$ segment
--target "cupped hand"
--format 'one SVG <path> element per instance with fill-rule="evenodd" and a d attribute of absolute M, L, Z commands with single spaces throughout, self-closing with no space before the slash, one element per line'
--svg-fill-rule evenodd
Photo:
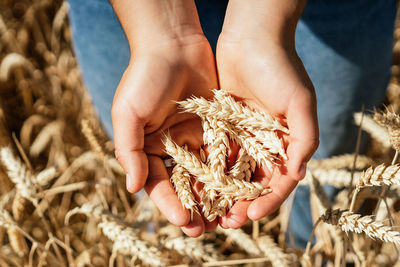
<path fill-rule="evenodd" d="M 207 97 L 211 96 L 210 88 L 217 88 L 218 84 L 213 54 L 208 42 L 204 36 L 196 34 L 182 38 L 178 41 L 173 39 L 160 43 L 156 43 L 141 50 L 133 50 L 131 61 L 122 78 L 114 98 L 112 110 L 112 117 L 116 149 L 115 154 L 127 174 L 127 189 L 132 193 L 138 192 L 144 187 L 152 200 L 169 221 L 178 226 L 189 236 L 198 236 L 206 230 L 211 230 L 216 227 L 216 222 L 210 223 L 205 223 L 202 217 L 196 214 L 192 221 L 188 211 L 183 208 L 170 182 L 168 172 L 161 157 L 166 157 L 161 139 L 164 133 L 169 132 L 174 140 L 180 145 L 188 144 L 190 149 L 198 149 L 202 144 L 202 130 L 200 120 L 194 116 L 177 110 L 176 101 L 182 100 L 193 95 Z"/>
<path fill-rule="evenodd" d="M 268 186 L 272 189 L 272 193 L 260 197 L 252 201 L 242 201 L 235 204 L 225 217 L 220 219 L 220 224 L 224 227 L 237 228 L 243 225 L 248 219 L 257 220 L 277 209 L 288 196 L 305 174 L 307 162 L 315 151 L 319 144 L 318 127 L 316 112 L 316 101 L 314 89 L 301 61 L 297 55 L 294 46 L 283 46 L 268 39 L 268 36 L 257 38 L 245 38 L 241 36 L 236 37 L 229 34 L 221 34 L 218 42 L 217 53 L 217 64 L 220 86 L 235 96 L 245 100 L 247 104 L 257 109 L 262 109 L 278 119 L 289 128 L 290 134 L 284 138 L 288 160 L 279 167 L 275 167 L 272 174 L 262 169 L 257 170 L 255 176 L 263 185 Z"/>

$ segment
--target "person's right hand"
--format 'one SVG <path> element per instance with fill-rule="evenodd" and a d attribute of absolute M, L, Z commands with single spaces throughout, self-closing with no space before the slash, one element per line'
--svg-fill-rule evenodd
<path fill-rule="evenodd" d="M 169 176 L 162 158 L 166 156 L 161 139 L 164 133 L 169 132 L 174 140 L 180 145 L 188 144 L 190 149 L 198 149 L 202 144 L 202 130 L 200 120 L 193 115 L 179 112 L 175 102 L 193 96 L 211 97 L 211 88 L 217 88 L 218 84 L 213 53 L 208 42 L 203 34 L 194 34 L 178 39 L 167 39 L 163 42 L 158 42 L 141 49 L 133 50 L 131 61 L 121 80 L 114 98 L 112 110 L 112 117 L 117 158 L 127 174 L 127 188 L 129 192 L 136 193 L 144 187 L 151 199 L 170 222 L 178 226 L 189 236 L 198 236 L 206 230 L 211 230 L 216 227 L 216 223 L 206 223 L 197 213 L 192 222 L 188 211 L 183 208 L 169 180 Z"/>

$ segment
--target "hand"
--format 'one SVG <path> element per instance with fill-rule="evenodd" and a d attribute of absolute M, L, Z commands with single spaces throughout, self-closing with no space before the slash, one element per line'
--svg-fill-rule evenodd
<path fill-rule="evenodd" d="M 256 170 L 255 178 L 263 184 L 272 188 L 272 192 L 253 201 L 243 201 L 236 203 L 225 217 L 220 219 L 221 227 L 237 228 L 243 225 L 248 219 L 257 220 L 266 215 L 271 213 L 280 206 L 297 184 L 305 176 L 306 164 L 318 146 L 318 128 L 316 112 L 316 100 L 313 86 L 295 50 L 294 45 L 283 45 L 269 37 L 267 33 L 249 36 L 238 34 L 238 31 L 232 30 L 221 34 L 218 42 L 217 53 L 217 66 L 221 88 L 240 98 L 245 99 L 247 104 L 258 109 L 262 109 L 278 119 L 289 128 L 290 135 L 284 137 L 284 142 L 287 148 L 288 161 L 283 166 L 275 168 L 272 174 L 262 169 Z"/>
<path fill-rule="evenodd" d="M 132 194 L 144 187 L 151 198 L 160 210 L 170 222 L 178 226 L 189 236 L 198 236 L 206 230 L 213 230 L 218 223 L 205 223 L 197 213 L 191 223 L 189 212 L 182 207 L 170 182 L 168 173 L 161 158 L 166 156 L 161 140 L 163 133 L 169 132 L 174 140 L 182 146 L 185 142 L 192 149 L 198 149 L 202 144 L 202 130 L 200 120 L 193 115 L 179 112 L 174 101 L 182 100 L 193 95 L 207 97 L 211 96 L 210 89 L 218 87 L 214 58 L 210 47 L 206 38 L 202 35 L 194 34 L 179 40 L 169 40 L 163 43 L 156 43 L 152 47 L 148 46 L 143 51 L 138 49 L 133 52 L 132 59 L 121 80 L 114 98 L 112 113 L 116 150 L 116 157 L 123 167 L 127 174 L 127 188 Z"/>

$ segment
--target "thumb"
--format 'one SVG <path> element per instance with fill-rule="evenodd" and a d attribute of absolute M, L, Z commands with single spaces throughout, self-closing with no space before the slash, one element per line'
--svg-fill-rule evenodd
<path fill-rule="evenodd" d="M 309 160 L 319 145 L 319 138 L 316 105 L 315 95 L 313 90 L 311 91 L 307 89 L 298 89 L 296 93 L 292 97 L 288 107 L 287 116 L 287 120 L 290 132 L 289 144 L 287 149 L 288 159 L 287 166 L 288 176 L 289 176 L 298 181 L 304 178 L 306 170 L 306 165 Z"/>
<path fill-rule="evenodd" d="M 117 159 L 126 173 L 126 185 L 128 192 L 135 193 L 142 189 L 146 181 L 148 174 L 148 158 L 143 150 L 144 144 L 144 128 L 145 122 L 138 117 L 134 110 L 125 99 L 121 99 L 117 95 L 112 108 L 112 117 L 115 145 L 115 154 Z"/>

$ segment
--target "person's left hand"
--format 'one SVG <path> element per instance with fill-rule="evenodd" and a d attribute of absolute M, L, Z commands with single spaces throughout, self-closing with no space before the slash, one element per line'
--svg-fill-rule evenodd
<path fill-rule="evenodd" d="M 248 105 L 265 111 L 278 119 L 289 128 L 290 135 L 283 136 L 288 159 L 283 165 L 275 168 L 272 174 L 268 173 L 265 169 L 258 168 L 253 179 L 272 189 L 272 193 L 260 197 L 252 201 L 241 201 L 236 203 L 227 214 L 219 222 L 223 228 L 237 228 L 242 226 L 248 219 L 257 220 L 271 213 L 278 208 L 304 176 L 306 169 L 306 164 L 318 146 L 318 128 L 316 112 L 316 100 L 313 86 L 293 46 L 283 46 L 270 40 L 268 36 L 255 39 L 229 33 L 220 35 L 217 50 L 217 63 L 220 85 L 222 89 L 226 90 L 233 95 L 245 100 Z"/>

